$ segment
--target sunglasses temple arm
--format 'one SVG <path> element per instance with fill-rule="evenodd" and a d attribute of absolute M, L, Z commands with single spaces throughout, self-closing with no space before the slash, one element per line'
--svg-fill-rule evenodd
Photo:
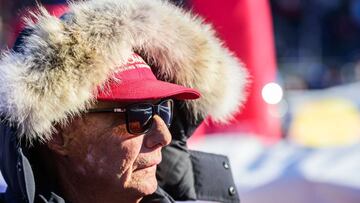
<path fill-rule="evenodd" d="M 88 112 L 91 113 L 125 113 L 126 111 L 126 109 L 118 108 L 110 108 L 106 109 L 89 109 Z"/>

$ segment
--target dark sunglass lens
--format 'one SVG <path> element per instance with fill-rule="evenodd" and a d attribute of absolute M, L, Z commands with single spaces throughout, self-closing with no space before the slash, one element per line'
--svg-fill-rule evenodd
<path fill-rule="evenodd" d="M 166 100 L 162 102 L 158 105 L 158 114 L 163 120 L 168 127 L 170 127 L 172 121 L 173 107 L 173 101 L 171 100 Z"/>
<path fill-rule="evenodd" d="M 136 134 L 143 133 L 148 130 L 151 126 L 152 122 L 152 106 L 149 104 L 139 104 L 137 105 L 131 106 L 127 111 L 127 115 L 128 125 L 129 131 Z"/>

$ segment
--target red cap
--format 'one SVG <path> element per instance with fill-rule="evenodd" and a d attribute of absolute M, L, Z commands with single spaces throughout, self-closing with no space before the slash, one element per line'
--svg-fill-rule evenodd
<path fill-rule="evenodd" d="M 128 60 L 126 64 L 118 69 L 121 70 L 113 75 L 120 81 L 113 80 L 103 89 L 98 90 L 97 100 L 102 101 L 122 101 L 145 100 L 157 99 L 166 98 L 172 98 L 181 100 L 188 99 L 196 99 L 200 97 L 200 93 L 196 90 L 175 84 L 158 80 L 153 73 L 151 69 L 140 56 L 134 53 Z"/>

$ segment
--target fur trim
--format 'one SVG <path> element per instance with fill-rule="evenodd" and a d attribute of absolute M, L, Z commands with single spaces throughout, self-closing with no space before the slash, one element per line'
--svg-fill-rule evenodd
<path fill-rule="evenodd" d="M 123 64 L 133 51 L 140 53 L 156 69 L 153 70 L 159 79 L 197 89 L 201 92 L 202 98 L 195 101 L 187 101 L 187 106 L 195 119 L 201 119 L 210 114 L 215 121 L 225 122 L 230 118 L 244 100 L 244 89 L 247 79 L 247 72 L 235 57 L 219 41 L 210 25 L 205 24 L 202 20 L 164 1 L 158 0 L 94 0 L 70 3 L 68 18 L 61 20 L 52 16 L 40 6 L 38 14 L 35 14 L 37 23 L 27 22 L 27 27 L 32 30 L 31 34 L 25 37 L 20 52 L 7 51 L 2 57 L 0 63 L 0 113 L 10 121 L 17 124 L 20 130 L 20 135 L 26 134 L 26 139 L 30 141 L 35 139 L 45 141 L 51 138 L 54 123 L 64 123 L 73 116 L 86 109 L 95 97 L 93 90 L 97 85 L 104 85 L 115 69 Z"/>

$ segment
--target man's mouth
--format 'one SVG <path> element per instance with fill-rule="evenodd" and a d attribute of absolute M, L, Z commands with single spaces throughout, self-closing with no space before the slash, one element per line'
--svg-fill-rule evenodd
<path fill-rule="evenodd" d="M 150 161 L 147 163 L 139 166 L 133 171 L 136 171 L 146 169 L 153 167 L 156 167 L 161 161 L 161 159 L 157 159 L 155 160 Z"/>

